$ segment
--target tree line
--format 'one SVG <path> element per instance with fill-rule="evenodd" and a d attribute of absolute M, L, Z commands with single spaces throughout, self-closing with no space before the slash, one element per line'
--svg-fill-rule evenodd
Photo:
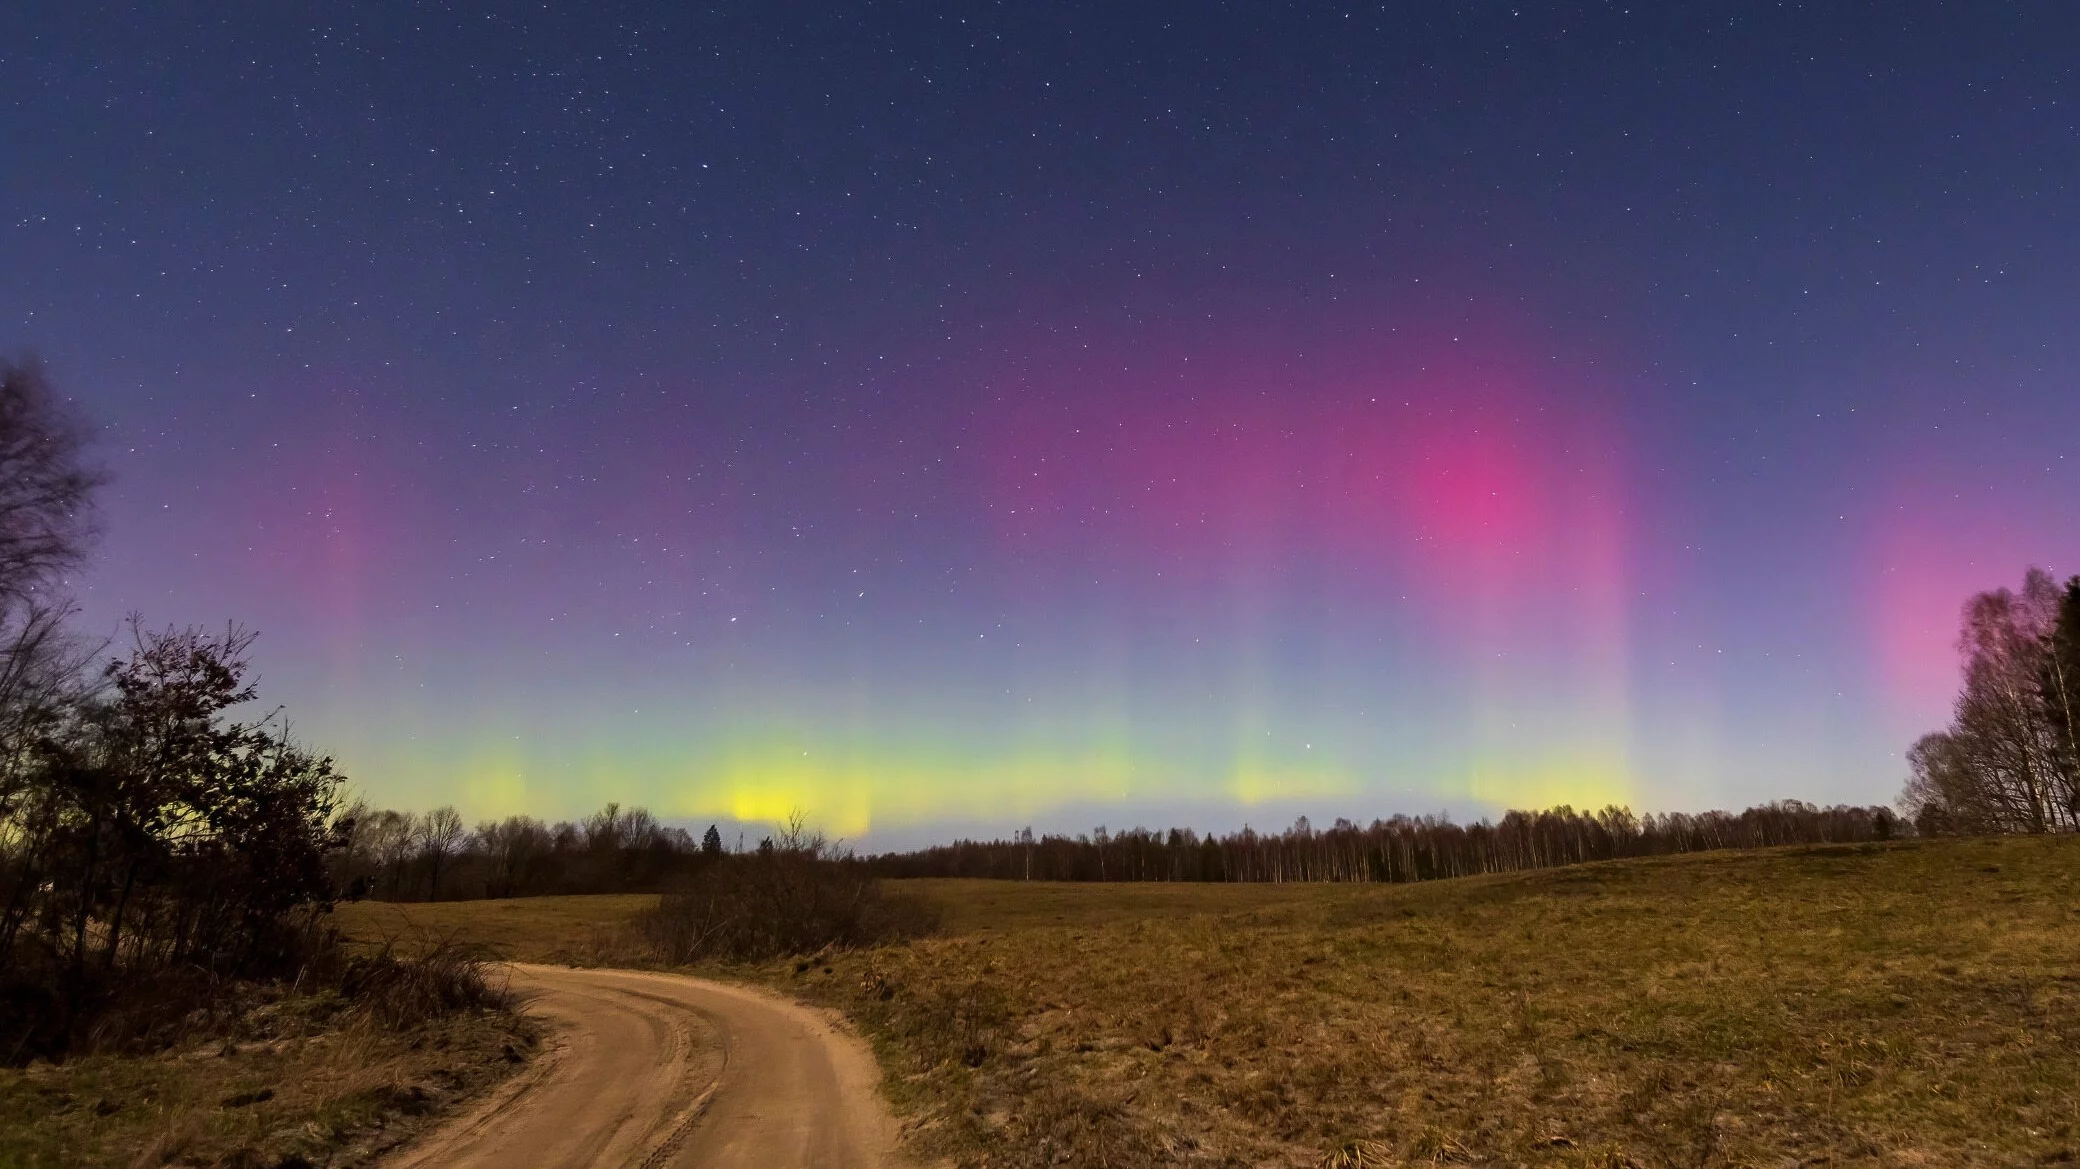
<path fill-rule="evenodd" d="M 1319 830 L 1304 816 L 1283 831 L 1199 835 L 1190 829 L 1107 831 L 1103 826 L 1088 834 L 1035 836 L 1029 828 L 1006 840 L 968 841 L 868 859 L 871 870 L 888 877 L 956 877 L 1064 881 L 1341 882 L 1405 882 L 1534 869 L 1598 860 L 1780 845 L 1885 841 L 1911 834 L 1912 828 L 1887 807 L 1819 806 L 1786 800 L 1742 811 L 1637 815 L 1616 805 L 1593 813 L 1565 806 L 1539 811 L 1511 811 L 1498 820 L 1457 823 L 1444 816 L 1398 816 L 1361 825 L 1342 818 Z"/>
<path fill-rule="evenodd" d="M 2026 573 L 2019 593 L 2003 588 L 1977 594 L 1965 602 L 1958 644 L 1963 677 L 1949 728 L 1920 738 L 1907 754 L 1911 774 L 1900 803 L 1923 832 L 1977 834 L 2067 832 L 2080 830 L 2080 575 L 2059 586 L 2052 574 L 2033 566 Z"/>
<path fill-rule="evenodd" d="M 1568 807 L 1510 812 L 1497 821 L 1455 822 L 1444 816 L 1396 817 L 1361 826 L 1345 819 L 1318 830 L 1304 817 L 1283 831 L 1201 835 L 1190 828 L 1106 830 L 1072 836 L 1018 832 L 1010 840 L 970 841 L 863 857 L 818 842 L 816 856 L 881 877 L 963 877 L 1063 881 L 1414 881 L 1549 867 L 1594 860 L 1776 845 L 1883 841 L 1913 834 L 1912 826 L 1886 807 L 1816 806 L 1785 800 L 1744 811 L 1637 815 L 1620 806 L 1589 814 Z M 332 862 L 335 881 L 347 896 L 403 901 L 452 900 L 571 893 L 673 892 L 684 888 L 726 859 L 786 851 L 808 831 L 798 817 L 747 849 L 741 837 L 727 848 L 714 824 L 698 839 L 687 830 L 664 825 L 646 810 L 610 804 L 588 818 L 550 825 L 525 815 L 485 821 L 468 831 L 452 807 L 420 815 L 355 806 L 342 815 Z"/>
<path fill-rule="evenodd" d="M 397 901 L 458 900 L 563 894 L 657 892 L 677 886 L 726 854 L 720 830 L 712 824 L 699 840 L 685 829 L 664 825 L 647 809 L 610 803 L 586 818 L 551 824 L 525 814 L 486 820 L 469 829 L 453 806 L 420 814 L 372 807 L 357 801 L 337 817 L 337 847 L 330 858 L 333 880 L 344 896 Z"/>
<path fill-rule="evenodd" d="M 1036 835 L 1028 828 L 1007 839 L 967 841 L 841 861 L 877 876 L 1087 881 L 1414 881 L 1553 867 L 1587 861 L 1785 845 L 1878 842 L 1919 835 L 2070 831 L 2080 822 L 2080 576 L 2060 588 L 2048 574 L 2032 568 L 2019 594 L 2003 589 L 1976 595 L 1965 604 L 1962 636 L 1963 684 L 1951 729 L 1922 738 L 1908 755 L 1912 775 L 1895 810 L 1879 806 L 1818 806 L 1790 799 L 1731 812 L 1635 814 L 1629 808 L 1516 810 L 1495 819 L 1460 824 L 1445 816 L 1397 816 L 1363 825 L 1342 819 L 1321 830 L 1304 817 L 1281 831 L 1202 835 L 1187 827 Z M 467 828 L 452 807 L 420 815 L 356 805 L 341 818 L 333 877 L 349 895 L 409 900 L 679 890 L 744 843 L 726 849 L 715 825 L 698 841 L 684 829 L 664 825 L 644 809 L 609 805 L 589 818 L 553 824 L 520 815 Z"/>
<path fill-rule="evenodd" d="M 1408 881 L 1548 867 L 1592 860 L 1781 845 L 1882 841 L 1913 835 L 2046 833 L 2080 831 L 2080 575 L 2060 586 L 2049 572 L 2031 567 L 2018 592 L 2003 588 L 1975 594 L 1964 604 L 1958 644 L 1963 679 L 1949 728 L 1918 739 L 1907 754 L 1910 776 L 1894 810 L 1882 807 L 1817 807 L 1793 799 L 1732 812 L 1635 816 L 1629 809 L 1510 811 L 1498 821 L 1456 824 L 1444 817 L 1396 817 L 1362 826 L 1343 819 L 1320 831 L 1303 818 L 1281 832 L 1198 836 L 1189 829 L 1036 836 L 1028 828 L 1008 840 L 964 841 L 869 860 L 881 875 L 1088 881 Z"/>

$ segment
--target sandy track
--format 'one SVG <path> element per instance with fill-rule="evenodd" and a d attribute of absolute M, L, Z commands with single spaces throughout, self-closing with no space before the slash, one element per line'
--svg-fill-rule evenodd
<path fill-rule="evenodd" d="M 755 990 L 677 975 L 522 965 L 513 967 L 512 985 L 549 1026 L 545 1053 L 485 1101 L 413 1143 L 387 1162 L 388 1169 L 710 1169 L 714 1167 L 853 1169 L 895 1165 L 894 1126 L 876 1089 L 879 1074 L 865 1046 L 821 1013 Z"/>

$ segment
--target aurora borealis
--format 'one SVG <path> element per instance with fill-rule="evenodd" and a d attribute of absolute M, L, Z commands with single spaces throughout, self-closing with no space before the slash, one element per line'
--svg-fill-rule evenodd
<path fill-rule="evenodd" d="M 370 3 L 310 18 L 259 4 L 200 21 L 181 8 L 74 7 L 11 17 L 0 45 L 0 347 L 30 351 L 107 431 L 107 535 L 80 592 L 88 624 L 243 622 L 258 629 L 261 688 L 379 804 L 563 816 L 616 799 L 689 820 L 773 818 L 798 805 L 839 834 L 875 841 L 1138 822 L 1212 827 L 1564 802 L 1682 809 L 1775 800 L 1889 802 L 1905 774 L 1901 751 L 1947 711 L 1958 604 L 2037 565 L 2080 572 L 2080 20 L 2058 5 L 1974 5 L 1329 7 L 598 5 L 555 11 Z"/>

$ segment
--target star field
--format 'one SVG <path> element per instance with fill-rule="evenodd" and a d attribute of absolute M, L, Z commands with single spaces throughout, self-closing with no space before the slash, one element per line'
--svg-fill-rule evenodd
<path fill-rule="evenodd" d="M 41 354 L 57 384 L 106 426 L 108 534 L 80 592 L 89 624 L 242 621 L 260 630 L 262 688 L 379 803 L 563 815 L 615 798 L 680 818 L 767 818 L 799 805 L 850 837 L 1148 820 L 1206 825 L 1569 801 L 1663 809 L 1772 799 L 1889 801 L 1906 744 L 1947 710 L 1958 603 L 2037 564 L 2079 571 L 2080 19 L 2056 5 L 1281 6 L 590 5 L 578 8 L 369 3 L 319 20 L 275 6 L 72 6 L 16 15 L 0 45 L 0 346 Z"/>

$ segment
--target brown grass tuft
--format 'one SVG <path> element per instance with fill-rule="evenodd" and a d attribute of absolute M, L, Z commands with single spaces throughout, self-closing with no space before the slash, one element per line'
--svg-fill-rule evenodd
<path fill-rule="evenodd" d="M 1396 1169 L 1400 1164 L 1391 1147 L 1382 1142 L 1369 1140 L 1353 1140 L 1345 1143 L 1325 1153 L 1317 1163 L 1318 1169 Z"/>

